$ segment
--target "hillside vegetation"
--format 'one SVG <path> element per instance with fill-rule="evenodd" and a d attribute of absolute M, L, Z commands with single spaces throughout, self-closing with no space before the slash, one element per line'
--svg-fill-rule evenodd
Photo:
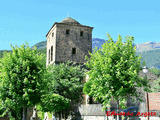
<path fill-rule="evenodd" d="M 155 49 L 157 50 L 152 50 L 140 52 L 138 52 L 136 53 L 142 56 L 142 61 L 145 61 L 147 66 L 147 67 L 152 68 L 150 67 L 155 67 L 159 69 L 160 69 L 160 49 Z"/>

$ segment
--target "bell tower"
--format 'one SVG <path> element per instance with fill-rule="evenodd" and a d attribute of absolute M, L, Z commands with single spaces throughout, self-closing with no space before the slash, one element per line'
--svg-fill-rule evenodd
<path fill-rule="evenodd" d="M 46 61 L 47 65 L 51 64 L 64 62 L 69 61 L 71 61 L 77 63 L 85 63 L 85 56 L 89 56 L 89 52 L 92 52 L 92 33 L 93 27 L 88 26 L 80 24 L 79 22 L 74 19 L 70 17 L 68 17 L 66 18 L 60 22 L 55 22 L 49 31 L 46 36 L 47 40 L 47 57 Z"/>

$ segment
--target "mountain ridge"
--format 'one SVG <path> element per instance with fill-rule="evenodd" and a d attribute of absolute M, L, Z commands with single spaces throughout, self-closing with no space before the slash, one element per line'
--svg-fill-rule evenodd
<path fill-rule="evenodd" d="M 148 41 L 150 42 L 141 43 L 143 44 L 138 44 L 136 45 L 137 49 L 137 52 L 142 52 L 151 50 L 160 49 L 160 43 L 156 42 Z"/>

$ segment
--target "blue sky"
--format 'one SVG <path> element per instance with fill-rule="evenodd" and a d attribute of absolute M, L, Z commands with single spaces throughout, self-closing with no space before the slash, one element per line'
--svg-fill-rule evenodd
<path fill-rule="evenodd" d="M 131 35 L 135 37 L 135 43 L 141 43 L 149 41 L 160 42 L 160 0 L 97 0 L 37 0 L 1 0 L 0 3 L 0 50 L 5 49 L 11 49 L 10 44 L 16 45 L 20 45 L 26 42 L 31 46 L 38 42 L 46 40 L 45 36 L 48 31 L 54 22 L 58 22 L 63 20 L 64 18 L 68 16 L 72 17 L 78 21 L 82 24 L 92 26 L 94 27 L 93 33 L 93 37 L 107 39 L 106 33 L 110 33 L 115 40 L 120 33 L 124 37 L 127 35 Z"/>

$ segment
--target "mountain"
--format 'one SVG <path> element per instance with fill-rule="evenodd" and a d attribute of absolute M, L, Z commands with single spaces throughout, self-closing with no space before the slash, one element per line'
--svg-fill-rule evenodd
<path fill-rule="evenodd" d="M 136 46 L 137 54 L 141 55 L 142 57 L 142 61 L 145 61 L 148 68 L 149 66 L 149 68 L 154 67 L 160 69 L 160 43 L 154 42 L 150 41 L 152 42 L 146 42 L 142 44 L 137 44 Z"/>
<path fill-rule="evenodd" d="M 137 49 L 137 52 L 141 52 L 153 50 L 159 50 L 160 48 L 160 43 L 152 42 L 146 42 L 142 44 L 138 44 L 136 45 Z"/>
<path fill-rule="evenodd" d="M 32 49 L 34 47 L 37 47 L 37 49 L 42 49 L 46 48 L 47 41 L 43 41 L 38 43 L 37 43 L 33 46 L 32 45 Z"/>
<path fill-rule="evenodd" d="M 146 61 L 145 62 L 148 68 L 149 66 L 149 68 L 154 67 L 160 69 L 160 49 L 151 49 L 153 50 L 149 50 L 138 52 L 137 53 L 137 54 L 142 56 L 142 61 Z"/>
<path fill-rule="evenodd" d="M 95 49 L 97 46 L 98 49 L 102 47 L 101 46 L 106 42 L 106 40 L 98 38 L 93 38 L 92 41 L 92 49 Z"/>

